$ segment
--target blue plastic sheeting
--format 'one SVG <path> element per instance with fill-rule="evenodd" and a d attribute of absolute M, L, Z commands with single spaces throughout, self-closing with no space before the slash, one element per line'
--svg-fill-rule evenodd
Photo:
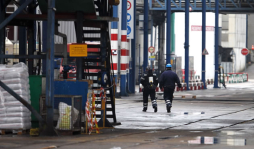
<path fill-rule="evenodd" d="M 86 101 L 87 101 L 88 86 L 88 82 L 82 81 L 69 81 L 63 80 L 65 81 L 55 81 L 54 86 L 54 94 L 57 95 L 81 95 L 82 97 L 82 109 L 85 110 Z M 55 108 L 56 108 L 59 106 L 55 104 Z"/>

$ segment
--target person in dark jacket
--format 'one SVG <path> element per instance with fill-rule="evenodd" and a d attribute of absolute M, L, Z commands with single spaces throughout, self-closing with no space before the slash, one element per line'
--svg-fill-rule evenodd
<path fill-rule="evenodd" d="M 152 103 L 153 109 L 154 107 L 154 112 L 157 112 L 157 104 L 155 96 L 155 90 L 158 84 L 158 78 L 157 78 L 155 73 L 154 75 L 152 69 L 148 68 L 146 73 L 141 77 L 141 83 L 143 86 L 144 87 L 143 92 L 143 112 L 146 112 L 148 104 L 148 96 L 150 95 Z"/>
<path fill-rule="evenodd" d="M 173 100 L 173 95 L 175 88 L 175 84 L 176 82 L 179 88 L 181 88 L 182 87 L 180 82 L 179 78 L 175 72 L 171 71 L 172 66 L 170 65 L 172 64 L 167 64 L 166 67 L 166 71 L 164 71 L 161 75 L 159 85 L 160 89 L 164 88 L 164 98 L 166 105 L 167 112 L 170 113 L 171 111 L 172 104 Z"/>

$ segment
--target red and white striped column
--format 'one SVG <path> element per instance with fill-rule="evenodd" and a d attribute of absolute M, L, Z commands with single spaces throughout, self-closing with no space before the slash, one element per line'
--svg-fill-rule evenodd
<path fill-rule="evenodd" d="M 127 48 L 127 30 L 122 30 L 121 33 L 121 55 L 120 59 L 121 67 L 121 72 L 120 70 L 121 76 L 120 87 L 121 91 L 120 92 L 122 96 L 123 96 L 127 95 L 126 88 L 126 83 L 127 77 L 126 79 L 127 70 L 129 66 L 129 50 Z"/>
<path fill-rule="evenodd" d="M 113 68 L 110 69 L 114 71 L 114 76 L 115 74 L 114 78 L 115 77 L 117 81 L 117 77 L 118 63 L 118 29 L 111 29 L 111 49 L 112 59 L 111 63 L 113 64 Z M 112 65 L 111 66 L 112 68 Z"/>

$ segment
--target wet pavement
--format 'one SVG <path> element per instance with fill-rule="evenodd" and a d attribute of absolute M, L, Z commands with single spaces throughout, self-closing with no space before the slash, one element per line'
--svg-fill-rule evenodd
<path fill-rule="evenodd" d="M 162 97 L 158 96 L 158 112 L 154 114 L 150 100 L 147 112 L 142 112 L 142 94 L 138 93 L 127 97 L 116 99 L 116 108 L 117 120 L 122 123 L 113 129 L 103 129 L 100 134 L 96 134 L 88 135 L 86 134 L 70 136 L 52 137 L 39 137 L 4 135 L 0 136 L 0 149 L 8 148 L 33 149 L 39 149 L 49 147 L 54 148 L 69 149 L 71 148 L 76 149 L 80 148 L 95 149 L 145 149 L 149 148 L 164 149 L 241 149 L 254 149 L 254 80 L 249 79 L 249 82 L 236 84 L 227 84 L 227 89 L 213 89 L 211 85 L 208 90 L 203 90 L 187 92 L 176 92 L 171 113 L 167 113 L 165 103 Z M 196 100 L 190 97 L 196 95 Z M 180 98 L 184 94 L 186 98 Z"/>

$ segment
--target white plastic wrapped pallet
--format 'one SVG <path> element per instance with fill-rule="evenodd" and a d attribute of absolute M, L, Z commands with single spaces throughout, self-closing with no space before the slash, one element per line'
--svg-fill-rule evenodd
<path fill-rule="evenodd" d="M 30 129 L 31 127 L 31 112 L 21 103 L 6 91 L 4 89 L 0 88 L 0 130 L 3 129 L 15 130 L 18 129 Z M 12 66 L 0 65 L 0 80 L 4 83 L 16 93 L 26 100 L 29 103 L 31 103 L 30 98 L 30 91 L 28 75 L 28 70 L 27 66 L 23 63 L 19 63 L 17 64 Z"/>

